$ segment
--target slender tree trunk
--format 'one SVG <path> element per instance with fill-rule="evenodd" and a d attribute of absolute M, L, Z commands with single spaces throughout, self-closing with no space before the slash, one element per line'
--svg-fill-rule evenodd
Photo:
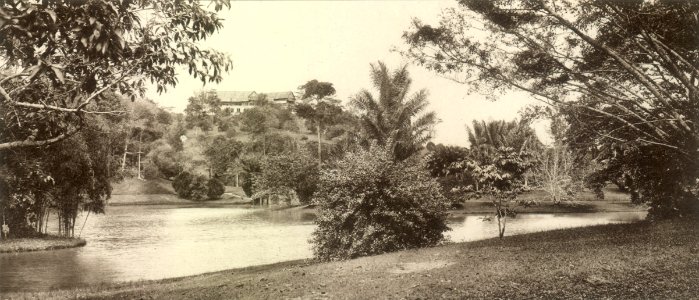
<path fill-rule="evenodd" d="M 60 209 L 57 212 L 57 218 L 58 230 L 58 234 L 59 236 L 62 235 L 62 223 Z"/>
<path fill-rule="evenodd" d="M 322 158 L 321 156 L 322 154 L 321 143 L 322 145 L 321 136 L 320 122 L 317 122 L 317 127 L 318 145 L 318 154 L 319 164 L 322 164 Z"/>
<path fill-rule="evenodd" d="M 502 201 L 502 200 L 503 199 L 499 198 L 496 203 L 496 210 L 497 214 L 498 228 L 499 237 L 501 240 L 504 236 L 506 223 L 507 213 L 503 208 Z"/>
<path fill-rule="evenodd" d="M 76 236 L 74 235 L 75 223 L 77 215 L 74 215 L 73 217 L 70 225 L 71 229 L 71 237 L 72 237 Z"/>
<path fill-rule="evenodd" d="M 263 156 L 266 156 L 266 134 L 263 134 Z"/>
<path fill-rule="evenodd" d="M 236 172 L 236 174 L 235 187 L 239 187 L 239 173 L 241 172 Z"/>
<path fill-rule="evenodd" d="M 138 158 L 138 179 L 143 179 L 141 175 L 141 162 L 142 144 L 142 137 L 143 129 L 141 129 L 139 135 L 139 139 Z"/>
<path fill-rule="evenodd" d="M 113 151 L 110 143 L 106 152 L 107 157 L 106 161 L 107 167 L 107 178 L 111 178 L 111 158 Z"/>
<path fill-rule="evenodd" d="M 83 224 L 79 233 L 78 237 L 80 237 L 87 221 L 89 217 L 90 213 L 90 210 L 88 210 L 88 212 Z"/>
<path fill-rule="evenodd" d="M 128 151 L 128 134 L 129 136 L 128 132 L 124 143 L 124 150 L 122 162 L 121 169 L 122 173 L 125 170 L 127 153 Z"/>
<path fill-rule="evenodd" d="M 43 223 L 45 223 L 44 228 L 44 233 L 48 233 L 47 229 L 49 221 L 50 213 L 50 209 L 47 209 L 45 222 Z"/>

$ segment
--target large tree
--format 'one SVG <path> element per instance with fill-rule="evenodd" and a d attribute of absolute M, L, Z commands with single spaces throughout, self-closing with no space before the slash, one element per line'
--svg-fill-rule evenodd
<path fill-rule="evenodd" d="M 218 123 L 222 113 L 221 105 L 221 101 L 215 91 L 203 91 L 189 98 L 187 107 L 185 109 L 185 119 L 187 128 L 198 127 L 204 131 L 208 131 L 212 129 L 214 125 Z"/>
<path fill-rule="evenodd" d="M 177 67 L 187 67 L 190 74 L 205 82 L 219 82 L 223 72 L 228 70 L 232 63 L 227 56 L 216 51 L 201 49 L 196 43 L 210 36 L 223 25 L 215 13 L 230 4 L 227 0 L 215 0 L 204 4 L 199 1 L 154 0 L 134 1 L 101 0 L 79 1 L 63 1 L 57 0 L 39 1 L 18 0 L 0 2 L 0 95 L 1 127 L 5 129 L 0 134 L 0 150 L 21 147 L 46 145 L 67 138 L 81 129 L 87 120 L 84 115 L 105 112 L 88 110 L 88 105 L 101 98 L 106 91 L 115 90 L 134 99 L 143 93 L 149 81 L 160 91 L 177 83 Z"/>
<path fill-rule="evenodd" d="M 699 59 L 699 1 L 622 1 L 600 0 L 564 1 L 536 0 L 519 1 L 461 0 L 459 7 L 445 11 L 438 26 L 426 25 L 416 19 L 413 28 L 403 35 L 409 47 L 404 54 L 437 73 L 447 74 L 477 90 L 522 90 L 546 104 L 557 107 L 566 115 L 571 127 L 571 146 L 594 154 L 601 163 L 622 155 L 625 169 L 636 177 L 643 198 L 652 205 L 652 216 L 684 214 L 697 204 L 699 169 Z"/>
<path fill-rule="evenodd" d="M 318 142 L 318 161 L 322 163 L 322 146 L 321 148 L 323 134 L 329 127 L 339 122 L 343 112 L 341 107 L 332 103 L 320 102 L 314 106 L 303 103 L 296 106 L 295 110 L 298 116 L 307 120 L 310 125 L 315 127 L 315 130 L 317 134 Z"/>
<path fill-rule="evenodd" d="M 309 121 L 311 125 L 315 125 L 318 141 L 318 159 L 322 164 L 322 127 L 331 125 L 335 123 L 337 118 L 343 110 L 338 106 L 332 103 L 324 102 L 327 98 L 334 95 L 336 91 L 331 82 L 321 82 L 314 79 L 309 81 L 300 87 L 303 92 L 302 99 L 310 100 L 316 103 L 313 106 L 309 103 L 302 103 L 294 107 L 297 115 Z"/>
<path fill-rule="evenodd" d="M 417 152 L 431 137 L 433 125 L 438 121 L 435 112 L 424 112 L 428 105 L 427 92 L 424 88 L 411 95 L 409 93 L 412 81 L 405 65 L 393 71 L 389 70 L 384 63 L 371 64 L 371 77 L 373 85 L 380 92 L 377 98 L 369 90 L 363 90 L 351 99 L 352 104 L 360 110 L 360 124 L 367 140 L 374 140 L 380 145 L 387 145 L 392 149 L 395 159 L 404 160 Z"/>

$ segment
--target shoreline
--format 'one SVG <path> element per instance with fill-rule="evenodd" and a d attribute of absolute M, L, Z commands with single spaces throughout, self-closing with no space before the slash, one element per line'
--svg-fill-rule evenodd
<path fill-rule="evenodd" d="M 0 240 L 0 254 L 17 253 L 55 250 L 80 247 L 86 246 L 87 242 L 84 238 L 73 238 L 50 235 L 45 235 L 45 236 L 30 238 L 13 238 L 6 240 Z"/>
<path fill-rule="evenodd" d="M 107 206 L 147 206 L 170 205 L 197 206 L 209 206 L 213 207 L 220 206 L 237 206 L 253 208 L 266 208 L 273 211 L 280 211 L 294 209 L 301 209 L 315 212 L 316 208 L 312 205 L 303 205 L 285 206 L 281 205 L 267 206 L 252 205 L 252 201 L 237 197 L 231 197 L 224 199 L 201 201 L 195 201 L 179 198 L 175 195 L 166 194 L 133 195 L 122 194 L 113 195 Z M 589 213 L 612 212 L 637 212 L 647 210 L 643 205 L 635 205 L 626 200 L 581 200 L 554 204 L 550 202 L 542 202 L 526 207 L 519 205 L 512 206 L 517 213 Z M 489 200 L 466 200 L 462 207 L 449 209 L 449 216 L 455 216 L 473 214 L 488 214 L 494 211 Z"/>
<path fill-rule="evenodd" d="M 296 260 L 159 280 L 139 281 L 79 287 L 75 289 L 10 293 L 8 298 L 76 298 L 150 298 L 173 299 L 208 298 L 217 299 L 244 298 L 356 298 L 351 292 L 358 288 L 364 291 L 361 298 L 433 298 L 441 295 L 450 298 L 516 298 L 524 297 L 567 298 L 640 298 L 650 294 L 663 298 L 682 298 L 699 293 L 699 261 L 695 256 L 699 250 L 698 221 L 681 219 L 667 221 L 601 225 L 539 232 L 471 242 L 447 244 L 427 248 L 413 249 L 343 261 L 321 262 L 310 260 Z M 662 252 L 652 251 L 662 245 L 667 247 Z"/>

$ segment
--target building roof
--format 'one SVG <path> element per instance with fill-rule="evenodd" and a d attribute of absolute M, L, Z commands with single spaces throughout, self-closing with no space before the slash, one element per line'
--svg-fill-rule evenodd
<path fill-rule="evenodd" d="M 226 102 L 245 102 L 253 100 L 257 93 L 254 91 L 215 91 L 221 101 L 225 103 Z"/>
<path fill-rule="evenodd" d="M 272 101 L 277 100 L 287 100 L 287 101 L 291 100 L 295 100 L 295 97 L 293 93 L 294 92 L 288 91 L 284 92 L 273 92 L 265 93 L 266 96 L 267 94 L 267 99 Z"/>

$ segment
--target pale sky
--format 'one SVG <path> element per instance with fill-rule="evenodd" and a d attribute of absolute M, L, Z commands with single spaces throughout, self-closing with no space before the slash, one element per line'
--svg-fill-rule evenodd
<path fill-rule="evenodd" d="M 201 89 L 234 90 L 253 90 L 259 92 L 296 91 L 299 86 L 312 79 L 331 82 L 337 90 L 336 98 L 346 101 L 365 87 L 373 92 L 370 80 L 370 64 L 380 60 L 384 62 L 392 69 L 407 62 L 400 54 L 390 51 L 395 47 L 404 47 L 401 36 L 410 26 L 412 18 L 416 17 L 430 24 L 435 24 L 442 9 L 457 5 L 455 1 L 241 1 L 233 2 L 230 10 L 220 12 L 220 17 L 224 19 L 224 28 L 201 45 L 213 49 L 231 54 L 234 66 L 220 84 L 208 84 L 204 88 L 198 79 L 194 79 L 184 71 L 178 76 L 179 82 L 177 86 L 160 95 L 151 88 L 146 95 L 165 107 L 172 107 L 174 112 L 182 112 L 187 104 L 187 99 Z M 426 88 L 429 92 L 430 109 L 436 112 L 441 121 L 435 128 L 435 143 L 468 146 L 465 126 L 475 120 L 510 120 L 516 118 L 520 109 L 534 100 L 523 94 L 513 93 L 494 102 L 479 94 L 468 94 L 465 86 L 440 77 L 418 66 L 408 66 L 413 80 L 412 91 Z M 537 128 L 537 132 L 543 132 L 542 128 Z"/>

